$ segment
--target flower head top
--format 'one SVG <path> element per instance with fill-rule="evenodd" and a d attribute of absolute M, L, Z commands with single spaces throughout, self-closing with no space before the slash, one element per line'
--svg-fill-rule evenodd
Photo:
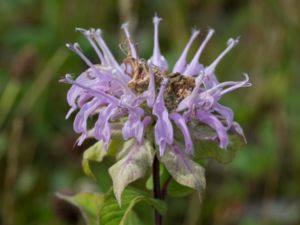
<path fill-rule="evenodd" d="M 219 103 L 220 98 L 225 94 L 238 88 L 250 86 L 249 79 L 245 73 L 245 80 L 237 81 L 219 82 L 215 75 L 215 69 L 223 57 L 238 43 L 238 39 L 228 39 L 227 47 L 208 67 L 199 63 L 199 59 L 206 45 L 214 33 L 213 29 L 209 30 L 207 36 L 199 47 L 195 55 L 189 63 L 187 63 L 187 55 L 190 48 L 200 31 L 194 30 L 187 44 L 172 70 L 168 72 L 168 63 L 161 53 L 159 43 L 159 24 L 161 19 L 155 15 L 153 19 L 154 29 L 154 43 L 153 54 L 148 61 L 139 57 L 137 50 L 128 29 L 128 23 L 122 26 L 126 38 L 128 55 L 121 64 L 118 63 L 101 36 L 101 30 L 97 29 L 84 30 L 79 29 L 91 44 L 99 58 L 99 63 L 92 63 L 83 53 L 78 44 L 67 44 L 67 47 L 79 55 L 89 68 L 74 80 L 68 73 L 62 81 L 72 85 L 67 96 L 67 101 L 71 108 L 66 117 L 68 118 L 75 110 L 79 109 L 74 121 L 74 131 L 81 134 L 78 142 L 79 146 L 87 137 L 90 132 L 95 139 L 102 140 L 106 149 L 111 139 L 113 124 L 121 124 L 122 134 L 125 140 L 133 138 L 137 144 L 142 144 L 145 138 L 154 136 L 155 142 L 159 149 L 161 155 L 163 155 L 167 146 L 178 148 L 174 131 L 178 128 L 185 143 L 185 151 L 189 153 L 193 151 L 193 137 L 217 140 L 221 148 L 227 149 L 228 141 L 228 131 L 234 131 L 244 137 L 242 129 L 233 119 L 233 110 Z M 214 131 L 213 135 L 193 134 L 193 130 L 189 129 L 190 124 L 208 125 Z M 88 130 L 87 119 L 94 115 L 99 115 L 92 129 Z M 145 130 L 154 126 L 153 130 Z"/>

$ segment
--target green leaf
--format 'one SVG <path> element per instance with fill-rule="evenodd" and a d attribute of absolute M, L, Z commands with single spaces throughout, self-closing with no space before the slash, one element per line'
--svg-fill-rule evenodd
<path fill-rule="evenodd" d="M 86 224 L 91 225 L 99 225 L 98 220 L 98 214 L 99 210 L 103 204 L 104 200 L 104 195 L 97 193 L 91 193 L 83 192 L 77 194 L 73 196 L 68 196 L 58 193 L 55 195 L 61 199 L 62 199 L 79 208 L 86 222 Z"/>
<path fill-rule="evenodd" d="M 145 223 L 142 223 L 142 222 L 134 211 L 130 211 L 128 214 L 127 218 L 125 222 L 125 225 L 142 225 Z"/>
<path fill-rule="evenodd" d="M 108 151 L 107 151 L 109 156 L 114 156 L 118 153 L 117 152 L 121 150 L 123 145 L 124 145 L 124 141 L 123 138 L 119 138 L 115 139 L 112 139 L 108 147 Z"/>
<path fill-rule="evenodd" d="M 136 144 L 134 141 L 130 140 L 124 144 L 124 148 L 121 152 L 122 158 L 109 169 L 109 173 L 113 181 L 113 190 L 115 194 L 116 198 L 121 206 L 121 196 L 123 191 L 128 184 L 144 176 L 148 168 L 152 166 L 153 159 L 154 153 L 153 149 L 149 142 L 146 141 L 141 145 Z"/>
<path fill-rule="evenodd" d="M 175 180 L 180 184 L 194 189 L 198 191 L 200 198 L 203 190 L 205 189 L 206 183 L 205 176 L 205 172 L 204 168 L 197 163 L 193 161 L 183 152 L 180 149 L 168 147 L 164 154 L 160 159 L 160 160 L 165 166 L 168 171 Z"/>
<path fill-rule="evenodd" d="M 96 178 L 91 169 L 89 161 L 94 161 L 101 162 L 106 155 L 107 155 L 107 151 L 105 151 L 104 146 L 102 141 L 99 141 L 97 142 L 86 150 L 85 151 L 83 154 L 82 166 L 84 171 L 86 175 L 96 180 Z"/>
<path fill-rule="evenodd" d="M 87 149 L 83 154 L 82 166 L 85 174 L 95 180 L 96 180 L 96 178 L 92 171 L 90 167 L 90 161 L 92 161 L 101 162 L 105 156 L 110 155 L 115 155 L 117 151 L 122 147 L 123 141 L 122 141 L 118 139 L 111 141 L 107 150 L 107 152 L 104 148 L 103 142 L 101 141 L 96 142 L 96 143 Z"/>
<path fill-rule="evenodd" d="M 178 183 L 174 180 L 171 180 L 169 185 L 168 188 L 168 195 L 170 195 L 172 197 L 181 198 L 179 197 L 184 197 L 190 195 L 193 191 L 193 189 L 182 185 Z"/>
<path fill-rule="evenodd" d="M 203 140 L 194 141 L 194 149 L 195 147 L 194 155 L 194 159 L 198 161 L 199 160 L 207 159 L 208 158 L 212 158 L 223 164 L 231 162 L 234 158 L 236 154 L 237 151 L 242 148 L 243 142 L 239 136 L 237 135 L 230 135 L 229 138 L 229 144 L 227 149 L 221 149 L 216 142 Z"/>
<path fill-rule="evenodd" d="M 131 225 L 137 225 L 134 223 L 129 223 L 128 219 L 133 216 L 129 214 L 131 213 L 135 205 L 141 202 L 144 202 L 149 205 L 153 207 L 157 210 L 162 214 L 166 214 L 166 204 L 160 200 L 154 199 L 146 193 L 133 188 L 127 188 L 124 192 L 122 196 L 122 206 L 120 207 L 114 196 L 115 195 L 111 192 L 105 196 L 102 208 L 100 210 L 100 214 L 99 219 L 100 225 L 126 225 L 124 224 Z"/>

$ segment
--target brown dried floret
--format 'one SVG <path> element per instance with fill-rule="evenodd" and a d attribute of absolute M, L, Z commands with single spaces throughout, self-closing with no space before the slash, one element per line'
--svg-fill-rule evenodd
<path fill-rule="evenodd" d="M 128 57 L 123 60 L 125 67 L 125 73 L 132 77 L 128 84 L 129 87 L 133 89 L 136 93 L 140 94 L 147 90 L 149 84 L 150 76 L 150 69 L 154 76 L 156 89 L 159 90 L 160 84 L 164 77 L 167 77 L 169 81 L 167 85 L 164 97 L 166 105 L 169 110 L 175 110 L 180 101 L 186 97 L 191 94 L 192 91 L 195 86 L 195 79 L 192 77 L 186 77 L 179 73 L 176 73 L 167 75 L 166 72 L 157 67 L 154 66 L 150 68 L 144 60 L 137 59 L 130 57 Z"/>
<path fill-rule="evenodd" d="M 190 95 L 195 86 L 195 79 L 192 77 L 183 76 L 182 74 L 178 73 L 173 73 L 175 74 L 170 74 L 168 75 L 169 81 L 166 88 L 164 97 L 167 108 L 172 111 L 175 110 L 180 101 L 186 97 Z"/>
<path fill-rule="evenodd" d="M 132 77 L 132 79 L 128 82 L 128 86 L 138 93 L 139 94 L 143 92 L 148 88 L 150 77 L 149 73 L 149 69 L 147 65 L 143 60 L 137 59 L 130 57 L 126 57 L 123 62 L 125 66 L 125 73 L 126 73 Z M 129 73 L 128 70 L 132 70 Z"/>

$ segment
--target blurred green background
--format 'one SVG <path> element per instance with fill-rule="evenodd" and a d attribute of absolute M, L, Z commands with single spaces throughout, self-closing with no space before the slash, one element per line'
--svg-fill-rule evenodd
<path fill-rule="evenodd" d="M 57 82 L 66 73 L 78 74 L 87 68 L 76 55 L 69 52 L 65 46 L 66 42 L 79 42 L 88 56 L 96 61 L 96 57 L 88 43 L 80 34 L 75 32 L 74 27 L 98 27 L 102 29 L 108 44 L 119 60 L 124 56 L 118 46 L 121 37 L 120 24 L 129 20 L 141 54 L 145 59 L 151 55 L 153 34 L 152 17 L 156 11 L 163 19 L 160 31 L 161 46 L 163 53 L 170 62 L 174 63 L 188 39 L 193 27 L 199 28 L 203 31 L 200 39 L 204 37 L 209 26 L 216 29 L 216 33 L 207 47 L 200 61 L 207 65 L 225 48 L 227 39 L 231 37 L 241 36 L 240 43 L 222 62 L 217 69 L 217 75 L 221 81 L 234 79 L 241 80 L 243 71 L 250 75 L 253 87 L 226 95 L 222 102 L 235 110 L 237 121 L 243 126 L 249 143 L 239 152 L 233 163 L 222 165 L 210 160 L 207 169 L 207 189 L 203 204 L 199 204 L 195 195 L 181 199 L 168 199 L 169 209 L 165 221 L 165 225 L 229 225 L 238 224 L 247 225 L 264 224 L 293 225 L 300 224 L 300 144 L 299 93 L 300 81 L 299 67 L 300 53 L 300 0 L 202 0 L 151 1 L 123 0 L 118 1 L 106 0 L 0 0 L 0 205 L 1 209 L 0 224 L 7 225 L 23 224 L 30 225 L 53 225 L 84 224 L 75 209 L 55 198 L 55 192 L 73 193 L 82 190 L 106 190 L 111 182 L 106 168 L 112 163 L 108 159 L 103 164 L 95 166 L 99 179 L 97 184 L 83 174 L 81 167 L 81 159 L 82 151 L 93 142 L 87 142 L 80 148 L 74 146 L 77 136 L 72 130 L 72 119 L 66 121 L 64 118 L 68 108 L 65 97 L 69 86 Z M 140 208 L 146 225 L 153 214 Z M 199 39 L 192 52 L 198 48 Z"/>

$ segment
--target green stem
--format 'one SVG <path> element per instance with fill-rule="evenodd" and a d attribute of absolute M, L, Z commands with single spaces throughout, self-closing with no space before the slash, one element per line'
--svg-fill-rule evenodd
<path fill-rule="evenodd" d="M 153 178 L 153 194 L 155 199 L 157 199 L 162 200 L 160 184 L 160 166 L 159 161 L 156 155 L 155 155 L 152 168 Z M 162 225 L 162 217 L 160 213 L 159 213 L 156 209 L 154 213 L 155 215 L 155 225 Z"/>

